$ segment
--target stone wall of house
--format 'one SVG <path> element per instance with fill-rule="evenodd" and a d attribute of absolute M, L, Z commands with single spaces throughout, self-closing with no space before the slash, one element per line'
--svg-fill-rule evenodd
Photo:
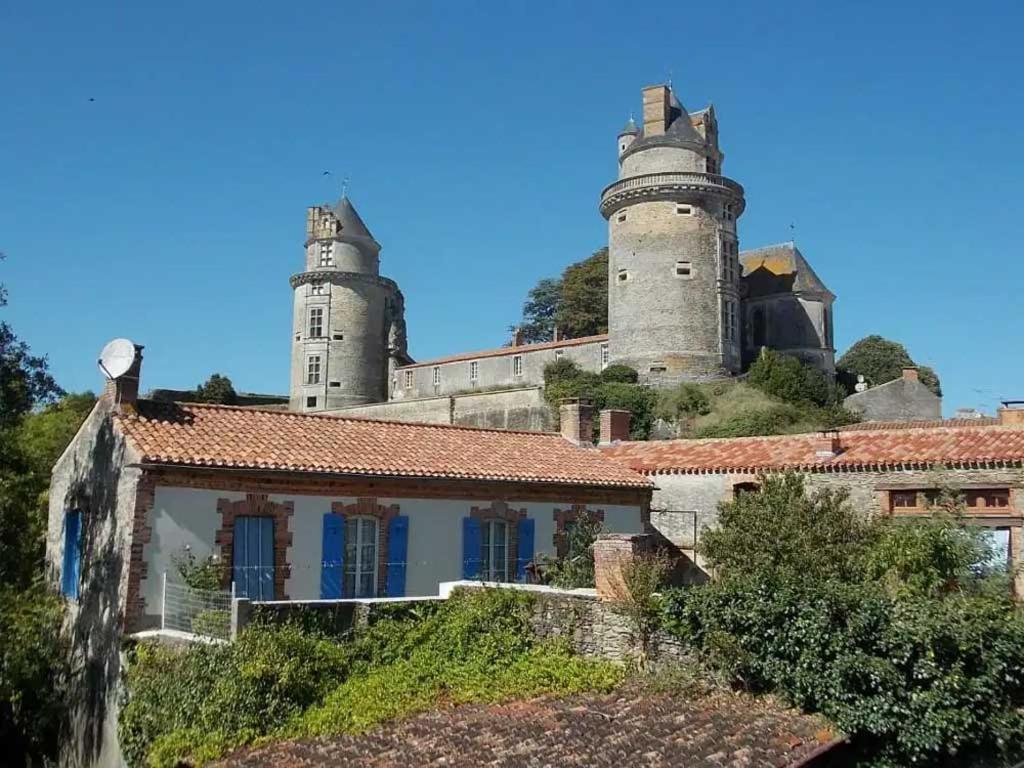
<path fill-rule="evenodd" d="M 389 420 L 535 431 L 547 431 L 553 428 L 552 415 L 543 397 L 543 390 L 538 386 L 523 388 L 406 399 L 330 410 L 333 415 Z"/>
<path fill-rule="evenodd" d="M 916 378 L 916 372 L 913 377 L 897 379 L 848 396 L 844 401 L 844 406 L 850 410 L 859 413 L 864 420 L 875 421 L 929 420 L 942 418 L 942 400 Z"/>

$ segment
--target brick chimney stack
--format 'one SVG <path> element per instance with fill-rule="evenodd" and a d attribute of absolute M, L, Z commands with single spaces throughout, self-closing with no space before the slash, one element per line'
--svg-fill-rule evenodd
<path fill-rule="evenodd" d="M 902 368 L 902 377 L 904 381 L 919 381 L 919 371 L 917 367 L 913 366 L 908 366 Z"/>
<path fill-rule="evenodd" d="M 601 534 L 593 544 L 595 585 L 599 601 L 620 602 L 627 597 L 628 591 L 625 585 L 625 571 L 633 561 L 652 552 L 654 540 L 650 534 Z"/>
<path fill-rule="evenodd" d="M 522 328 L 517 326 L 513 329 L 513 333 L 511 343 L 513 347 L 523 346 L 523 336 L 524 336 Z"/>
<path fill-rule="evenodd" d="M 815 438 L 814 445 L 815 454 L 818 459 L 824 459 L 833 458 L 839 455 L 842 450 L 840 439 L 840 435 L 838 431 L 823 431 Z"/>
<path fill-rule="evenodd" d="M 605 409 L 600 412 L 600 446 L 628 440 L 631 415 L 631 411 L 619 409 Z"/>
<path fill-rule="evenodd" d="M 138 398 L 144 346 L 135 344 L 135 359 L 128 371 L 118 378 L 106 380 L 102 397 L 118 408 L 125 405 L 134 406 Z"/>
<path fill-rule="evenodd" d="M 1024 400 L 1010 400 L 1002 402 L 1002 406 L 998 410 L 998 416 L 999 424 L 1006 426 L 1024 427 Z"/>
<path fill-rule="evenodd" d="M 575 445 L 584 446 L 591 446 L 593 442 L 593 405 L 589 400 L 572 398 L 564 400 L 560 403 L 560 430 L 562 437 Z"/>
<path fill-rule="evenodd" d="M 664 134 L 668 128 L 670 117 L 670 89 L 664 85 L 646 87 L 642 89 L 643 113 L 643 137 L 649 137 Z"/>

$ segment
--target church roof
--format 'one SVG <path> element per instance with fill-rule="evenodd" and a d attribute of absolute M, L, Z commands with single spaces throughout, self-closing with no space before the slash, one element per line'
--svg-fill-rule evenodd
<path fill-rule="evenodd" d="M 682 439 L 652 442 L 623 442 L 601 449 L 603 453 L 644 474 L 679 474 L 797 470 L 812 472 L 831 472 L 855 470 L 879 470 L 972 465 L 1024 466 L 1024 429 L 1015 426 L 985 425 L 955 420 L 857 425 L 839 430 L 839 454 L 824 458 L 816 454 L 821 436 L 817 433 L 764 437 L 697 439 Z"/>
<path fill-rule="evenodd" d="M 351 237 L 360 237 L 373 240 L 374 238 L 357 212 L 347 196 L 343 196 L 331 209 L 341 225 L 341 234 Z"/>
<path fill-rule="evenodd" d="M 557 485 L 615 487 L 642 490 L 652 487 L 649 480 L 595 450 L 575 446 L 556 433 L 522 432 L 442 425 L 385 421 L 207 404 L 165 403 L 139 399 L 134 407 L 114 416 L 130 444 L 142 454 L 142 463 L 184 467 L 408 478 L 438 478 L 500 482 L 523 482 Z"/>
<path fill-rule="evenodd" d="M 746 286 L 748 299 L 793 292 L 822 293 L 832 295 L 792 241 L 741 252 L 739 257 L 743 270 L 743 281 Z"/>

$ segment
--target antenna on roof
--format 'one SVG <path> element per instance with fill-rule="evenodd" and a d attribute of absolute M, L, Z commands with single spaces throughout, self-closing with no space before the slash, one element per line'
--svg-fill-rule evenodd
<path fill-rule="evenodd" d="M 135 344 L 127 338 L 117 338 L 107 343 L 101 351 L 97 364 L 103 375 L 110 380 L 115 380 L 126 374 L 130 369 L 135 360 L 137 353 Z"/>
<path fill-rule="evenodd" d="M 342 195 L 343 199 L 346 195 L 350 180 L 347 176 L 343 179 L 342 186 Z"/>
<path fill-rule="evenodd" d="M 791 231 L 791 240 L 794 245 L 796 244 L 795 233 L 795 223 L 790 223 L 789 227 Z"/>

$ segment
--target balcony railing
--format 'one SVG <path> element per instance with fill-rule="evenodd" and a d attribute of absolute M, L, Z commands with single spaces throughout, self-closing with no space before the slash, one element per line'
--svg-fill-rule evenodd
<path fill-rule="evenodd" d="M 699 172 L 664 172 L 637 175 L 616 181 L 604 189 L 601 195 L 601 210 L 606 213 L 606 208 L 613 206 L 621 200 L 649 195 L 653 196 L 668 193 L 674 190 L 683 191 L 688 190 L 708 192 L 742 200 L 744 192 L 743 187 L 735 181 L 721 175 Z"/>

